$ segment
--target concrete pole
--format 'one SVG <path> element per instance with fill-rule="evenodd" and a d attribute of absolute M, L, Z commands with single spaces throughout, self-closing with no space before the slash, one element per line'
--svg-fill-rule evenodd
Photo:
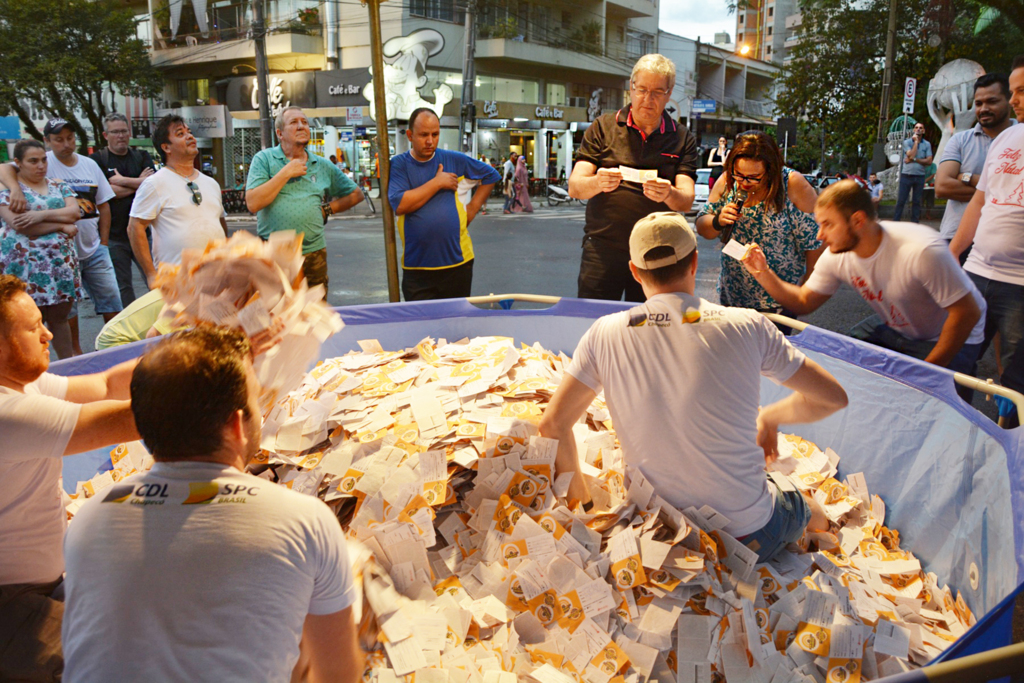
<path fill-rule="evenodd" d="M 473 105 L 475 98 L 475 24 L 476 4 L 475 0 L 468 0 L 465 11 L 464 55 L 462 73 L 462 86 L 459 131 L 460 149 L 463 153 L 472 154 L 473 150 L 473 131 L 475 118 L 473 110 Z"/>
<path fill-rule="evenodd" d="M 400 301 L 400 296 L 394 214 L 388 199 L 388 190 L 390 171 L 390 145 L 384 76 L 384 69 L 380 12 L 380 3 L 384 0 L 367 0 L 366 4 L 369 12 L 371 47 L 371 57 L 376 129 L 380 178 L 380 202 L 382 210 L 389 299 L 392 303 Z"/>
<path fill-rule="evenodd" d="M 886 140 L 886 123 L 891 96 L 895 54 L 895 38 L 897 18 L 897 0 L 890 0 L 886 45 L 885 64 L 883 78 L 883 84 L 876 138 L 876 143 L 884 144 Z M 877 172 L 883 169 L 873 169 Z"/>

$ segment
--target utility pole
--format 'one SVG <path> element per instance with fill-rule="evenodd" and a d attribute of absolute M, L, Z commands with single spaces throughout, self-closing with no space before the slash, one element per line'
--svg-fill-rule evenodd
<path fill-rule="evenodd" d="M 258 104 L 261 138 L 261 148 L 266 149 L 273 145 L 272 126 L 269 108 L 268 79 L 268 68 L 266 50 L 266 28 L 264 16 L 264 0 L 252 0 L 253 14 L 252 31 L 255 44 L 255 57 L 257 74 L 256 78 L 258 94 Z"/>
<path fill-rule="evenodd" d="M 873 151 L 873 159 L 872 170 L 877 173 L 885 169 L 885 155 L 884 148 L 886 140 L 886 125 L 891 96 L 895 54 L 895 39 L 897 19 L 897 0 L 889 0 L 889 12 L 886 45 L 885 65 L 876 140 Z"/>
<path fill-rule="evenodd" d="M 476 0 L 466 0 L 465 17 L 464 56 L 462 74 L 462 87 L 460 117 L 460 148 L 463 153 L 471 154 L 473 137 L 475 130 L 475 47 L 476 33 L 475 28 Z"/>
<path fill-rule="evenodd" d="M 400 299 L 394 214 L 388 198 L 388 190 L 390 171 L 390 141 L 387 111 L 380 13 L 380 3 L 385 0 L 362 0 L 369 10 L 371 48 L 371 59 L 379 169 L 380 173 L 379 184 L 383 223 L 389 300 L 397 303 Z"/>

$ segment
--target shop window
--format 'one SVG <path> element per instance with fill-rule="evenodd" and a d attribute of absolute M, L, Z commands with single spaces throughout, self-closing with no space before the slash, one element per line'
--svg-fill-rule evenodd
<path fill-rule="evenodd" d="M 546 104 L 553 106 L 566 106 L 566 89 L 564 84 L 548 83 L 546 89 Z"/>
<path fill-rule="evenodd" d="M 477 98 L 483 100 L 494 100 L 503 102 L 535 104 L 539 102 L 539 84 L 535 81 L 495 76 L 478 76 L 477 83 Z"/>

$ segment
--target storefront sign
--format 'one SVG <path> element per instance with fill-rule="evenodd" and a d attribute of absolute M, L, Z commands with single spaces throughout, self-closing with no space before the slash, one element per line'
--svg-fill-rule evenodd
<path fill-rule="evenodd" d="M 315 73 L 315 83 L 317 107 L 355 107 L 367 104 L 367 99 L 362 95 L 363 90 L 371 80 L 371 76 L 368 70 L 364 68 L 354 68 L 350 69 L 339 69 L 328 71 L 319 71 Z"/>
<path fill-rule="evenodd" d="M 340 141 L 344 143 L 351 143 L 354 138 L 353 131 L 340 131 Z"/>
<path fill-rule="evenodd" d="M 148 119 L 133 118 L 131 122 L 132 128 L 132 137 L 137 139 L 150 138 L 152 134 L 152 130 L 153 122 Z"/>
<path fill-rule="evenodd" d="M 177 110 L 195 137 L 212 138 L 223 138 L 232 136 L 231 117 L 224 105 L 215 106 L 205 106 L 183 107 Z"/>
<path fill-rule="evenodd" d="M 295 72 L 268 75 L 268 90 L 271 117 L 276 117 L 286 106 L 296 106 L 313 109 L 317 104 L 314 72 Z M 256 76 L 229 79 L 226 95 L 227 106 L 232 111 L 259 111 L 259 96 Z"/>
<path fill-rule="evenodd" d="M 443 50 L 445 42 L 442 34 L 434 29 L 420 29 L 405 36 L 400 36 L 387 40 L 383 46 L 383 57 L 393 60 L 384 65 L 384 86 L 386 101 L 386 114 L 388 119 L 408 120 L 412 112 L 421 107 L 428 107 L 441 118 L 445 107 L 454 97 L 452 89 L 445 83 L 433 90 L 434 102 L 424 99 L 418 90 L 427 83 L 426 68 L 430 57 L 435 56 Z M 363 95 L 369 101 L 371 118 L 376 119 L 376 110 L 374 104 L 374 89 L 371 82 L 364 87 Z"/>
<path fill-rule="evenodd" d="M 346 122 L 351 125 L 363 124 L 363 115 L 361 106 L 357 106 L 355 107 L 348 107 L 346 113 Z"/>
<path fill-rule="evenodd" d="M 601 113 L 600 98 L 604 88 L 598 88 L 592 91 L 588 104 L 587 119 L 590 122 L 594 122 Z"/>
<path fill-rule="evenodd" d="M 496 118 L 498 115 L 498 102 L 494 100 L 484 101 L 482 106 L 482 110 L 484 114 L 487 118 Z"/>
<path fill-rule="evenodd" d="M 716 100 L 712 99 L 694 99 L 692 106 L 692 112 L 696 114 L 703 113 L 716 113 Z"/>
<path fill-rule="evenodd" d="M 564 110 L 555 107 L 541 106 L 535 107 L 535 114 L 538 119 L 554 119 L 559 120 L 563 118 L 564 114 Z"/>

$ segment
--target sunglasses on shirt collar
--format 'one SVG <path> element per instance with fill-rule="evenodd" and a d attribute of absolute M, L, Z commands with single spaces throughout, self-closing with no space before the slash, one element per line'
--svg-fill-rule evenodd
<path fill-rule="evenodd" d="M 193 181 L 188 181 L 186 184 L 187 188 L 190 190 L 191 194 L 192 201 L 196 206 L 200 206 L 202 202 L 202 195 L 199 189 L 197 184 Z"/>

